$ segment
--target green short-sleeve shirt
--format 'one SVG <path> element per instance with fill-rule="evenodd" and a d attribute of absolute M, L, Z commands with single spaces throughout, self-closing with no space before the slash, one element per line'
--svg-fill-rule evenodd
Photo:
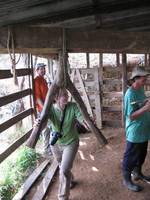
<path fill-rule="evenodd" d="M 57 144 L 67 145 L 79 139 L 79 135 L 75 127 L 75 119 L 80 120 L 78 121 L 83 122 L 83 117 L 76 103 L 70 102 L 67 105 L 65 113 L 65 116 L 62 129 L 62 137 L 58 139 Z M 61 120 L 63 113 L 56 105 L 52 106 L 49 113 L 49 117 L 51 122 L 52 131 L 58 131 L 59 133 Z"/>
<path fill-rule="evenodd" d="M 127 141 L 133 142 L 135 143 L 139 143 L 147 141 L 150 139 L 150 112 L 146 112 L 140 116 L 135 120 L 130 120 L 130 118 L 129 116 L 139 108 L 137 104 L 132 105 L 131 102 L 137 101 L 141 101 L 145 99 L 146 97 L 144 93 L 144 89 L 142 88 L 138 90 L 134 90 L 131 86 L 127 91 L 124 98 L 124 109 L 125 121 L 126 137 Z"/>

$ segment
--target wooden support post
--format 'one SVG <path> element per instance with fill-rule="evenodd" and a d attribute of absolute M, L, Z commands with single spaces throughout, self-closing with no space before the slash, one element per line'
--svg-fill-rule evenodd
<path fill-rule="evenodd" d="M 55 80 L 54 79 L 53 66 L 53 60 L 51 59 L 47 59 L 48 67 L 48 71 L 50 75 L 51 81 Z"/>
<path fill-rule="evenodd" d="M 103 114 L 102 116 L 103 104 L 102 106 L 103 98 L 103 94 L 102 96 L 103 92 L 103 53 L 99 53 L 99 65 L 98 70 L 99 74 L 98 72 L 99 77 L 98 78 L 100 84 L 99 88 L 100 94 L 99 92 L 100 103 L 99 101 L 100 105 L 100 112 L 101 120 L 100 118 L 101 121 L 100 128 L 102 128 Z"/>
<path fill-rule="evenodd" d="M 150 54 L 148 54 L 148 65 L 150 68 Z"/>
<path fill-rule="evenodd" d="M 89 53 L 86 53 L 86 58 L 87 68 L 90 68 L 90 60 Z"/>
<path fill-rule="evenodd" d="M 119 67 L 120 65 L 120 54 L 118 52 L 116 55 L 116 66 Z"/>
<path fill-rule="evenodd" d="M 148 65 L 148 57 L 147 59 L 148 55 L 149 54 L 144 54 L 145 59 L 144 60 L 144 64 L 146 68 Z"/>
<path fill-rule="evenodd" d="M 125 53 L 123 53 L 122 56 L 122 126 L 124 126 L 124 101 L 123 101 L 125 93 L 127 89 L 127 57 Z"/>
<path fill-rule="evenodd" d="M 34 86 L 34 72 L 33 63 L 33 59 L 32 54 L 28 54 L 28 63 L 29 61 L 28 65 L 29 69 L 31 66 L 31 73 L 29 79 L 29 86 L 32 90 L 33 91 L 31 95 L 30 93 L 30 103 L 31 107 L 35 108 L 34 109 L 34 116 L 37 117 L 36 105 L 35 107 L 36 104 L 34 96 L 35 96 L 34 93 L 35 95 Z M 32 124 L 33 126 L 34 119 L 33 118 L 33 114 L 32 116 Z M 30 82 L 30 78 L 31 76 L 31 80 Z"/>
<path fill-rule="evenodd" d="M 100 92 L 99 82 L 100 84 L 99 77 L 98 69 L 99 68 L 95 67 L 95 73 L 94 71 L 95 75 L 94 73 L 95 81 L 95 100 L 96 116 L 96 121 L 97 125 L 101 130 L 102 126 L 102 102 L 101 100 L 99 90 Z"/>

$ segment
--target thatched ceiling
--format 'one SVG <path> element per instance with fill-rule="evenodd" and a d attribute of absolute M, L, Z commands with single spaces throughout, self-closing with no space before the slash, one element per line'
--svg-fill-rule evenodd
<path fill-rule="evenodd" d="M 0 0 L 0 26 L 4 26 L 18 24 L 32 25 L 48 27 L 54 26 L 59 27 L 74 28 L 90 29 L 94 29 L 117 30 L 140 31 L 150 31 L 150 0 L 144 0 L 141 1 L 137 0 Z"/>

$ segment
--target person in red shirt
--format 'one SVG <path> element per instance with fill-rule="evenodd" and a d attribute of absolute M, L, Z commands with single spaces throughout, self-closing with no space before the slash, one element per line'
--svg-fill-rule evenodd
<path fill-rule="evenodd" d="M 46 72 L 45 66 L 47 66 L 43 63 L 38 63 L 36 67 L 37 76 L 35 77 L 34 82 L 35 99 L 37 114 L 37 116 L 40 116 L 40 114 L 43 108 L 44 103 L 48 90 L 48 86 L 47 82 L 44 77 Z M 47 126 L 43 131 L 42 133 L 43 137 L 43 140 L 44 154 L 49 156 L 51 155 L 51 151 L 49 143 L 50 137 L 50 127 Z"/>

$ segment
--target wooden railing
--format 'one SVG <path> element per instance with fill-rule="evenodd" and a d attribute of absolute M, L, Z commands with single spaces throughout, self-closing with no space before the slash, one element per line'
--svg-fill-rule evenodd
<path fill-rule="evenodd" d="M 30 105 L 27 109 L 17 114 L 9 119 L 5 121 L 0 124 L 0 133 L 1 133 L 17 123 L 27 117 L 34 114 L 34 110 L 32 107 L 32 105 Z M 30 84 L 27 85 L 29 85 L 28 88 L 21 91 L 18 91 L 5 96 L 0 97 L 0 107 L 4 106 L 15 101 L 23 98 L 30 95 L 30 96 L 34 93 L 31 91 L 33 91 L 31 87 L 30 89 Z M 0 154 L 0 163 L 3 161 L 11 154 L 28 139 L 29 136 L 32 131 L 32 129 L 26 132 L 26 133 L 11 144 Z M 31 75 L 33 81 L 33 77 L 32 70 L 29 68 L 23 68 L 21 69 L 16 69 L 16 76 L 18 77 L 25 76 L 29 76 L 29 80 Z M 13 77 L 11 70 L 0 70 L 0 79 L 7 79 L 8 82 L 8 79 Z"/>

